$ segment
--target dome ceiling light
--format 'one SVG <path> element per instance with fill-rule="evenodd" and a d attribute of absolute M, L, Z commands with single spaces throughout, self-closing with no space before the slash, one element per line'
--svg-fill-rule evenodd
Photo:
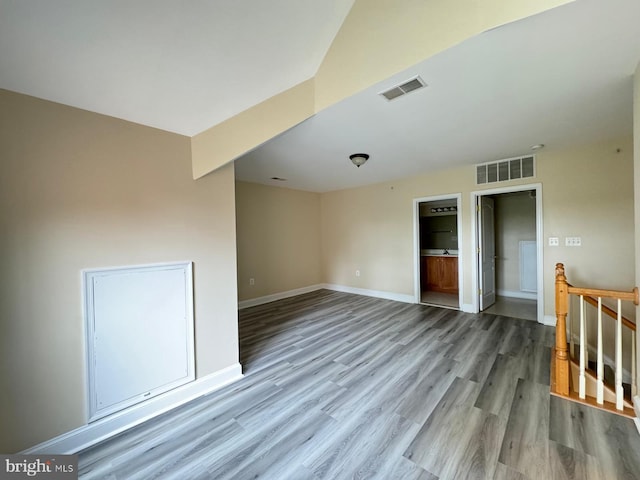
<path fill-rule="evenodd" d="M 349 156 L 350 159 L 355 166 L 359 168 L 361 166 L 369 159 L 369 155 L 365 153 L 356 153 Z"/>

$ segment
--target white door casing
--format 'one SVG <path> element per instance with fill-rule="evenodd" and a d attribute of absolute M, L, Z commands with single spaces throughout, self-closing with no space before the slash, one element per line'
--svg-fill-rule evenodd
<path fill-rule="evenodd" d="M 461 210 L 462 211 L 462 193 L 453 193 L 426 197 L 414 198 L 413 203 L 413 226 L 414 248 L 414 303 L 418 304 L 421 303 L 421 287 L 420 270 L 421 266 L 420 241 L 420 227 L 419 218 L 420 214 L 419 209 L 420 204 L 442 200 L 456 200 L 457 210 L 458 260 L 458 284 L 459 288 L 458 299 L 459 308 L 462 307 L 462 301 L 464 297 L 464 275 L 463 268 L 466 256 L 460 246 L 464 244 Z"/>
<path fill-rule="evenodd" d="M 543 209 L 543 195 L 542 184 L 537 183 L 482 189 L 471 192 L 469 207 L 474 214 L 470 214 L 472 226 L 471 230 L 473 251 L 469 253 L 475 256 L 475 261 L 470 262 L 472 270 L 471 275 L 471 285 L 473 294 L 469 297 L 473 303 L 465 306 L 466 311 L 476 313 L 480 311 L 480 305 L 478 291 L 480 287 L 480 265 L 479 258 L 476 252 L 480 242 L 479 233 L 480 233 L 479 216 L 476 211 L 480 201 L 479 197 L 490 195 L 527 191 L 534 191 L 536 199 L 536 236 L 537 290 L 536 294 L 538 309 L 537 317 L 538 323 L 555 326 L 555 315 L 545 315 L 544 266 Z"/>

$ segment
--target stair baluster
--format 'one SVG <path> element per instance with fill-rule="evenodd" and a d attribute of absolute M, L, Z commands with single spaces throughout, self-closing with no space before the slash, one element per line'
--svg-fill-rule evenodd
<path fill-rule="evenodd" d="M 586 322 L 584 310 L 584 297 L 582 294 L 580 297 L 580 344 L 579 375 L 579 396 L 582 400 L 586 398 L 586 382 L 585 371 L 587 363 L 586 356 L 587 346 L 586 331 Z"/>
<path fill-rule="evenodd" d="M 628 416 L 635 417 L 632 400 L 637 393 L 636 344 L 636 324 L 622 315 L 622 301 L 631 301 L 637 306 L 640 302 L 637 286 L 631 291 L 621 291 L 575 287 L 567 282 L 564 265 L 559 262 L 556 266 L 556 343 L 552 357 L 552 393 L 567 398 Z M 603 312 L 615 321 L 615 337 L 611 346 L 615 349 L 615 361 L 614 378 L 610 380 L 604 360 Z M 597 356 L 595 367 L 589 363 L 588 323 L 591 317 L 587 315 L 585 303 L 597 308 Z M 628 328 L 631 338 L 631 385 L 623 384 L 622 326 Z M 580 302 L 579 315 L 579 335 L 574 335 L 572 314 L 567 318 L 571 304 L 570 295 Z M 603 304 L 603 298 L 617 300 L 617 311 Z M 632 397 L 625 398 L 625 386 Z M 575 349 L 575 345 L 579 346 L 579 354 Z"/>
<path fill-rule="evenodd" d="M 604 403 L 604 371 L 603 348 L 603 342 L 602 335 L 603 337 L 602 324 L 602 297 L 598 297 L 598 322 L 597 367 L 597 395 L 596 402 L 601 405 Z"/>
<path fill-rule="evenodd" d="M 615 354 L 616 358 L 616 364 L 615 387 L 616 395 L 616 408 L 623 411 L 624 392 L 622 384 L 622 335 L 621 300 L 618 298 L 617 305 L 617 318 L 616 341 L 616 350 Z"/>

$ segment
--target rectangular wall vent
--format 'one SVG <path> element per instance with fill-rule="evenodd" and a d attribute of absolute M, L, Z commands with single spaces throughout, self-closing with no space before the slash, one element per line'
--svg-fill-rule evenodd
<path fill-rule="evenodd" d="M 483 184 L 500 182 L 524 178 L 535 177 L 535 155 L 500 160 L 476 165 L 476 184 Z"/>
<path fill-rule="evenodd" d="M 380 95 L 384 96 L 387 100 L 392 100 L 399 97 L 416 90 L 425 87 L 426 83 L 418 76 L 411 79 L 401 84 L 395 86 L 387 90 L 380 93 Z"/>

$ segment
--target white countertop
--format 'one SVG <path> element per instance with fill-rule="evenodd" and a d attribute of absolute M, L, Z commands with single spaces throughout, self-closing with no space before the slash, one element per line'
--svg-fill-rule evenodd
<path fill-rule="evenodd" d="M 421 256 L 434 256 L 453 257 L 457 257 L 458 255 L 458 250 L 449 250 L 448 254 L 443 253 L 443 249 L 423 249 L 419 252 Z"/>

